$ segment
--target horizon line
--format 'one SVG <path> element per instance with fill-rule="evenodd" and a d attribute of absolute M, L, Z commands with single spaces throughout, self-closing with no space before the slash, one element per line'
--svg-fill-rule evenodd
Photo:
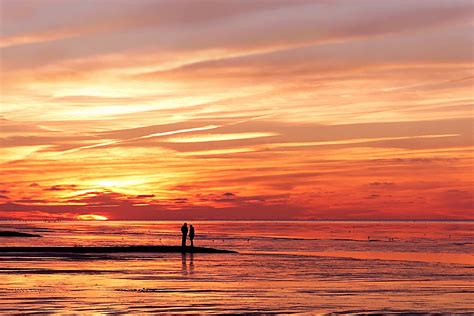
<path fill-rule="evenodd" d="M 474 222 L 474 219 L 356 219 L 332 219 L 310 220 L 296 220 L 286 219 L 279 220 L 265 219 L 152 219 L 119 219 L 97 220 L 60 219 L 43 219 L 45 220 L 35 219 L 28 220 L 22 219 L 0 219 L 0 222 L 147 222 L 178 222 L 185 221 L 208 222 Z"/>

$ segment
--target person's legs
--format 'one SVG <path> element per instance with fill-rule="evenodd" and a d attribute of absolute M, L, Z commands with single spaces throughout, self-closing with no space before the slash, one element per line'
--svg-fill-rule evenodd
<path fill-rule="evenodd" d="M 191 247 L 193 247 L 193 239 L 190 239 L 191 243 Z"/>
<path fill-rule="evenodd" d="M 182 247 L 185 247 L 186 245 L 186 238 L 184 235 L 182 238 Z"/>

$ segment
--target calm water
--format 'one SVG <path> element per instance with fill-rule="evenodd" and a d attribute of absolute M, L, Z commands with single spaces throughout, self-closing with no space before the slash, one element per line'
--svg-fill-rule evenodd
<path fill-rule="evenodd" d="M 235 250 L 240 254 L 142 254 L 51 256 L 30 255 L 26 257 L 15 257 L 0 255 L 0 315 L 14 312 L 101 313 L 145 313 L 168 312 L 180 313 L 309 312 L 408 311 L 474 312 L 474 222 L 269 222 L 193 222 L 196 228 L 196 245 Z M 0 230 L 13 230 L 41 234 L 43 238 L 0 238 L 0 246 L 15 245 L 29 246 L 50 245 L 90 245 L 159 244 L 168 245 L 180 243 L 179 230 L 182 222 L 0 222 Z"/>

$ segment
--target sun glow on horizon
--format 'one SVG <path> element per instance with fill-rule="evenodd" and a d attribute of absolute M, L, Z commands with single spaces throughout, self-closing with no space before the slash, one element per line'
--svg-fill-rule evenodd
<path fill-rule="evenodd" d="M 87 221 L 104 221 L 108 220 L 108 218 L 104 216 L 95 214 L 82 214 L 84 215 L 79 215 L 76 217 L 78 220 Z"/>

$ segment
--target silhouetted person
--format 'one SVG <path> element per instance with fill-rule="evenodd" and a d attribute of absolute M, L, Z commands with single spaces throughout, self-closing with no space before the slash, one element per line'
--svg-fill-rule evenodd
<path fill-rule="evenodd" d="M 186 242 L 188 231 L 187 222 L 186 224 L 185 222 L 181 228 L 182 236 L 182 247 L 185 247 L 186 246 Z"/>
<path fill-rule="evenodd" d="M 190 229 L 189 236 L 191 244 L 191 247 L 195 246 L 193 245 L 193 241 L 195 236 L 195 232 L 194 227 L 193 225 L 190 225 Z"/>

